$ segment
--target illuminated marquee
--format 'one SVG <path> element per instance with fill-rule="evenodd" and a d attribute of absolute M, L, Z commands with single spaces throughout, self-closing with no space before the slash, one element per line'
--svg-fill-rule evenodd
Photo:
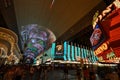
<path fill-rule="evenodd" d="M 93 26 L 93 29 L 94 29 L 93 34 L 91 35 L 90 41 L 91 41 L 91 44 L 94 51 L 94 54 L 99 58 L 99 61 L 106 61 L 106 62 L 112 62 L 114 58 L 117 58 L 117 60 L 120 60 L 120 54 L 119 53 L 120 53 L 120 33 L 119 32 L 120 32 L 120 1 L 119 0 L 116 0 L 106 8 L 104 11 L 103 10 L 101 14 L 98 14 L 98 13 L 95 14 L 96 16 L 93 17 L 93 25 L 92 26 Z M 96 38 L 97 33 L 95 33 L 95 30 L 96 30 L 96 26 L 98 26 L 99 25 L 102 32 L 102 33 L 104 32 L 104 34 L 101 34 L 101 36 L 100 37 L 97 36 Z M 104 37 L 105 36 L 105 40 L 103 40 L 104 38 L 103 37 L 101 41 L 99 40 L 101 38 L 102 35 Z M 106 43 L 106 41 L 109 42 L 109 44 L 108 43 Z M 96 42 L 96 44 L 95 45 L 93 44 L 94 43 Z M 99 27 L 97 27 L 98 29 Z M 100 44 L 101 42 L 102 44 Z M 115 60 L 115 62 L 117 61 Z M 116 4 L 116 3 L 118 3 Z M 98 40 L 96 41 L 96 40 Z M 97 15 L 96 14 L 97 14 Z M 94 18 L 95 18 L 95 19 Z"/>
<path fill-rule="evenodd" d="M 107 43 L 104 43 L 94 51 L 95 56 L 96 55 L 98 55 L 104 51 L 108 49 L 108 47 Z"/>
<path fill-rule="evenodd" d="M 111 53 L 107 54 L 106 58 L 107 56 L 107 59 L 111 59 L 116 57 L 115 53 L 113 52 L 109 52 Z"/>

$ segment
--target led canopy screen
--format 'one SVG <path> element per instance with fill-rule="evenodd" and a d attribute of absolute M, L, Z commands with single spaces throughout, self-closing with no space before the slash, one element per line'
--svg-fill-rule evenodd
<path fill-rule="evenodd" d="M 22 41 L 23 47 L 22 45 L 24 54 L 24 59 L 25 63 L 33 63 L 35 58 L 39 55 L 41 55 L 45 51 L 51 47 L 52 41 L 53 43 L 56 39 L 55 34 L 54 36 L 53 32 L 48 29 L 42 27 L 36 24 L 28 24 L 30 25 L 23 26 L 21 31 Z"/>

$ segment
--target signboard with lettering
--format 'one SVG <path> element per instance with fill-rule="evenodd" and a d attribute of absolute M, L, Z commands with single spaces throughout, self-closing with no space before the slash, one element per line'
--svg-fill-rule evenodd
<path fill-rule="evenodd" d="M 63 45 L 62 44 L 58 44 L 57 46 L 56 44 L 56 48 L 55 51 L 56 49 L 55 56 L 62 56 L 63 54 Z"/>
<path fill-rule="evenodd" d="M 114 52 L 110 46 L 107 40 L 106 42 L 105 42 L 98 47 L 94 52 L 95 56 L 96 54 L 97 56 L 99 60 L 99 61 L 108 60 L 112 58 L 116 57 Z"/>
<path fill-rule="evenodd" d="M 93 33 L 90 39 L 92 46 L 94 50 L 94 54 L 98 57 L 99 61 L 104 61 L 108 62 L 115 61 L 112 59 L 116 59 L 120 58 L 120 32 L 119 34 L 120 30 L 120 16 L 119 12 L 120 14 L 120 9 L 119 9 L 114 11 L 110 14 L 109 14 L 105 20 L 100 22 L 100 26 L 105 32 L 105 34 L 102 34 L 102 29 L 101 32 L 100 31 L 99 35 L 101 33 L 100 37 L 101 36 L 103 35 L 104 39 L 103 37 L 102 40 L 100 40 L 98 39 L 102 39 L 98 37 L 96 37 L 98 35 L 98 34 L 95 33 L 96 28 L 95 28 Z M 96 41 L 96 45 L 93 44 L 94 41 L 95 43 L 94 39 L 95 39 L 99 40 L 99 41 Z M 96 36 L 93 36 L 95 35 L 96 35 Z M 105 39 L 107 40 L 104 40 Z"/>

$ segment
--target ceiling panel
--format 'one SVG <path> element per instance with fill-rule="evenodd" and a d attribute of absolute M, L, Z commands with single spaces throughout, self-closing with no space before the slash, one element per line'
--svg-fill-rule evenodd
<path fill-rule="evenodd" d="M 71 27 L 77 22 L 93 8 L 99 3 L 100 3 L 101 0 L 18 0 L 14 0 L 15 12 L 16 12 L 17 22 L 19 29 L 22 26 L 29 24 L 38 24 L 42 26 L 46 27 L 53 31 L 57 38 L 60 36 Z M 50 6 L 52 2 L 53 1 L 54 1 L 54 3 L 51 8 Z"/>

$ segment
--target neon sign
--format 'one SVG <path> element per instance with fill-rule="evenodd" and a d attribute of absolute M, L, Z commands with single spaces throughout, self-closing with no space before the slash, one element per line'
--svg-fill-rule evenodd
<path fill-rule="evenodd" d="M 103 43 L 101 46 L 94 51 L 94 54 L 97 55 L 108 49 L 108 47 L 107 43 Z"/>
<path fill-rule="evenodd" d="M 117 56 L 113 53 L 115 52 L 109 52 L 111 53 L 107 54 L 107 59 L 111 59 Z"/>
<path fill-rule="evenodd" d="M 103 61 L 103 57 L 101 56 L 97 59 L 99 59 L 99 61 Z"/>

